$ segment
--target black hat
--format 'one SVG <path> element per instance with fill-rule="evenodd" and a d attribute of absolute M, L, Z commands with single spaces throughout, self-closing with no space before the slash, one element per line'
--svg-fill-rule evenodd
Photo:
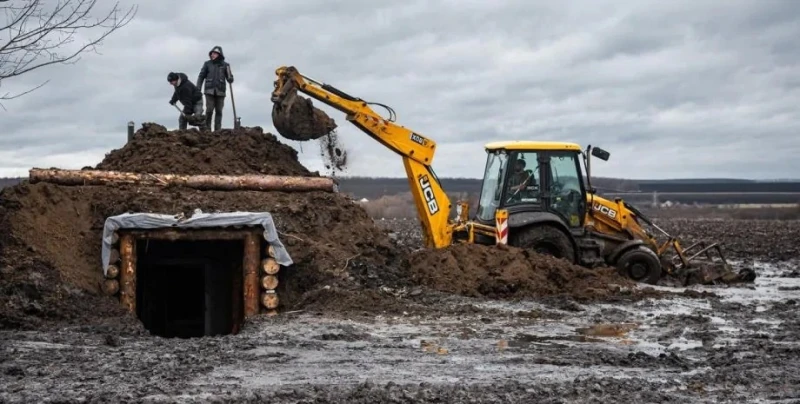
<path fill-rule="evenodd" d="M 170 72 L 168 75 L 168 79 L 167 77 L 168 82 L 177 81 L 179 78 L 178 74 L 174 72 Z"/>

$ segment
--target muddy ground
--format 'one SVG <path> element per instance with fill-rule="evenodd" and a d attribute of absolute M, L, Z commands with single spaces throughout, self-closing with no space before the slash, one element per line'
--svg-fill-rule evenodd
<path fill-rule="evenodd" d="M 248 322 L 240 335 L 189 340 L 170 340 L 147 336 L 132 319 L 121 318 L 28 331 L 0 330 L 0 402 L 117 402 L 424 403 L 464 403 L 707 402 L 798 402 L 800 398 L 800 317 L 797 312 L 800 289 L 796 243 L 800 222 L 715 222 L 674 220 L 660 223 L 688 238 L 715 236 L 727 241 L 729 254 L 738 264 L 754 266 L 760 275 L 754 285 L 739 287 L 690 287 L 691 291 L 662 287 L 670 296 L 580 301 L 564 296 L 498 300 L 445 294 L 422 287 L 377 287 L 361 294 L 344 293 L 336 288 L 319 290 L 319 305 L 310 294 L 303 310 Z M 382 221 L 397 243 L 413 247 L 419 239 L 415 221 Z M 327 303 L 347 301 L 348 310 L 328 310 Z M 394 302 L 377 307 L 371 304 L 377 300 Z"/>

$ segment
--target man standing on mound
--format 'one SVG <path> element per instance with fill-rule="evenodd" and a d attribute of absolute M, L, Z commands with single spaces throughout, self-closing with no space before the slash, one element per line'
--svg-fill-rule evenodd
<path fill-rule="evenodd" d="M 183 113 L 179 118 L 179 130 L 187 130 L 188 118 L 192 120 L 194 126 L 199 126 L 201 130 L 205 131 L 207 127 L 206 121 L 202 118 L 203 108 L 203 96 L 199 89 L 192 83 L 188 80 L 188 76 L 183 73 L 170 72 L 168 75 L 168 81 L 175 89 L 172 97 L 169 103 L 174 106 L 178 100 L 183 106 Z"/>
<path fill-rule="evenodd" d="M 214 130 L 217 131 L 221 129 L 222 115 L 222 111 L 226 94 L 226 81 L 231 84 L 234 80 L 229 65 L 225 60 L 224 54 L 220 46 L 214 46 L 209 53 L 209 60 L 204 63 L 199 74 L 197 81 L 199 87 L 204 89 L 206 105 L 206 124 L 210 129 L 212 112 L 214 115 Z"/>

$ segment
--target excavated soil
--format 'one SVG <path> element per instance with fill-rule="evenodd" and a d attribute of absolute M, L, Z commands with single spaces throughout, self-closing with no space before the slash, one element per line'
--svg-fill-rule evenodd
<path fill-rule="evenodd" d="M 437 250 L 422 250 L 412 255 L 409 260 L 414 281 L 439 291 L 471 297 L 505 298 L 538 298 L 560 296 L 567 296 L 577 301 L 606 300 L 635 295 L 641 297 L 658 295 L 653 289 L 625 290 L 634 287 L 635 283 L 619 275 L 614 268 L 601 268 L 587 269 L 553 257 L 506 246 L 469 245 L 463 244 Z"/>
<path fill-rule="evenodd" d="M 107 217 L 127 212 L 183 213 L 189 217 L 196 208 L 205 212 L 226 211 L 269 211 L 295 264 L 281 273 L 280 292 L 288 310 L 304 293 L 326 286 L 364 283 L 379 286 L 392 282 L 398 285 L 407 282 L 399 264 L 403 260 L 384 232 L 376 227 L 363 209 L 342 195 L 322 192 L 299 193 L 198 191 L 173 187 L 167 188 L 131 186 L 113 187 L 91 186 L 70 187 L 44 183 L 22 184 L 1 190 L 0 199 L 0 327 L 33 328 L 45 325 L 51 320 L 83 321 L 89 318 L 120 314 L 115 301 L 99 295 L 102 278 L 100 255 L 102 227 Z M 121 149 L 112 151 L 96 168 L 105 170 L 197 174 L 277 174 L 312 175 L 297 161 L 295 152 L 258 128 L 210 134 L 194 130 L 167 132 L 160 125 L 148 124 L 136 133 L 133 141 Z M 377 282 L 366 277 L 376 273 L 383 275 Z"/>
<path fill-rule="evenodd" d="M 133 141 L 124 147 L 111 152 L 95 168 L 99 170 L 137 172 L 184 174 L 188 175 L 207 174 L 232 175 L 255 174 L 304 176 L 317 175 L 309 172 L 298 160 L 296 151 L 288 145 L 280 143 L 277 137 L 270 133 L 264 133 L 260 127 L 244 128 L 234 130 L 224 129 L 215 134 L 202 133 L 196 130 L 178 131 L 169 131 L 163 126 L 152 123 L 146 123 L 134 135 Z"/>

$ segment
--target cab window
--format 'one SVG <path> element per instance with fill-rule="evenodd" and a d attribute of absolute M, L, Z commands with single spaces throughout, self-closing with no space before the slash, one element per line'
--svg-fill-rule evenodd
<path fill-rule="evenodd" d="M 582 178 L 577 154 L 570 152 L 551 152 L 549 155 L 550 187 L 549 192 L 551 196 L 550 201 L 550 209 L 562 215 L 572 227 L 576 227 L 580 225 L 585 211 L 585 199 L 583 196 Z"/>

